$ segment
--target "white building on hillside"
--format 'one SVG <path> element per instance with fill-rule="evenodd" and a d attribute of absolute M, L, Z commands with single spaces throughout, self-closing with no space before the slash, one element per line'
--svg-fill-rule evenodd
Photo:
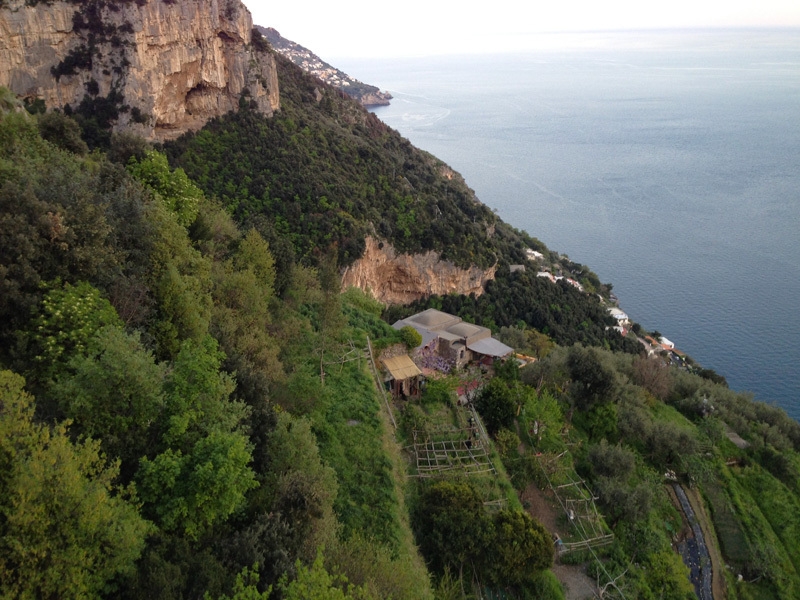
<path fill-rule="evenodd" d="M 614 307 L 610 307 L 608 310 L 609 314 L 617 320 L 618 325 L 623 326 L 629 325 L 630 321 L 628 315 L 618 308 Z"/>
<path fill-rule="evenodd" d="M 529 260 L 540 260 L 544 259 L 544 255 L 541 253 L 532 249 L 528 248 L 527 250 L 526 248 L 526 255 Z"/>

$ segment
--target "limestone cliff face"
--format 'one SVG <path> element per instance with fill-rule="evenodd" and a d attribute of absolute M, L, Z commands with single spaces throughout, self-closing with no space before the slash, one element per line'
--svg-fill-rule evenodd
<path fill-rule="evenodd" d="M 251 46 L 252 17 L 240 0 L 139 0 L 135 2 L 112 2 L 102 0 L 74 3 L 58 0 L 26 7 L 25 0 L 7 0 L 0 9 L 0 83 L 23 98 L 44 100 L 48 109 L 78 106 L 87 93 L 93 98 L 122 97 L 118 105 L 123 106 L 116 128 L 132 128 L 145 137 L 163 139 L 176 137 L 187 130 L 199 128 L 210 118 L 237 108 L 243 90 L 247 88 L 259 111 L 270 114 L 279 108 L 278 82 L 274 57 Z"/>
<path fill-rule="evenodd" d="M 485 282 L 494 279 L 496 267 L 485 270 L 475 267 L 468 269 L 462 269 L 449 262 L 440 260 L 438 253 L 432 251 L 418 255 L 398 254 L 390 244 L 368 237 L 366 241 L 366 249 L 362 257 L 344 271 L 342 278 L 343 288 L 356 287 L 365 290 L 369 289 L 379 301 L 389 304 L 404 304 L 434 294 L 483 294 Z"/>

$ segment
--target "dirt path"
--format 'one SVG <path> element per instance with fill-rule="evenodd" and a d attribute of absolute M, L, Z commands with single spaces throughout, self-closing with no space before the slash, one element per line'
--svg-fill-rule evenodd
<path fill-rule="evenodd" d="M 558 534 L 562 539 L 566 531 L 557 523 L 560 512 L 556 499 L 550 491 L 545 492 L 541 490 L 534 484 L 529 484 L 525 490 L 520 494 L 520 499 L 527 512 L 533 517 L 539 520 L 551 534 Z M 560 564 L 557 557 L 552 570 L 565 589 L 566 600 L 583 600 L 595 598 L 595 582 L 585 573 L 585 566 Z"/>
<path fill-rule="evenodd" d="M 595 587 L 595 582 L 585 574 L 584 566 L 572 565 L 555 564 L 552 570 L 564 587 L 566 600 L 587 600 L 596 598 Z"/>
<path fill-rule="evenodd" d="M 564 534 L 563 528 L 558 526 L 558 518 L 560 511 L 557 507 L 556 500 L 551 491 L 543 492 L 534 483 L 530 483 L 520 495 L 520 500 L 526 508 L 530 515 L 534 517 L 540 521 L 550 533 L 556 533 L 563 538 Z"/>

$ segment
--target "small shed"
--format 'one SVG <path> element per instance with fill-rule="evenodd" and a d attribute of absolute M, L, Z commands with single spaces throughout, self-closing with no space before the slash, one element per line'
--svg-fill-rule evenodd
<path fill-rule="evenodd" d="M 399 398 L 405 397 L 412 398 L 419 398 L 421 391 L 420 385 L 421 381 L 422 373 L 408 355 L 401 355 L 395 357 L 384 359 L 383 364 L 386 370 L 386 376 L 385 381 L 389 386 L 394 397 Z"/>

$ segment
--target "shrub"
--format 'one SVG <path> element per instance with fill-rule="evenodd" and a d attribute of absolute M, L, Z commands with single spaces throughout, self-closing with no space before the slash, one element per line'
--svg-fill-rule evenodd
<path fill-rule="evenodd" d="M 409 350 L 417 347 L 422 344 L 422 336 L 413 327 L 406 325 L 400 329 L 401 338 L 403 342 Z"/>

